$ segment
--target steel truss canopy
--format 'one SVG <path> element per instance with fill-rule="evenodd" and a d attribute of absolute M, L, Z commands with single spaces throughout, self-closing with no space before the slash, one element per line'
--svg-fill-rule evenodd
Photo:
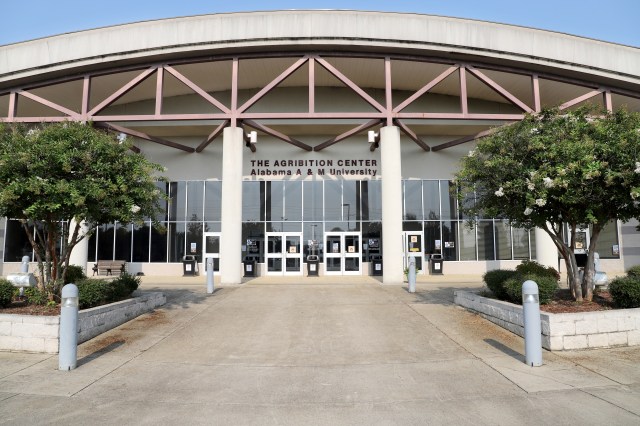
<path fill-rule="evenodd" d="M 463 46 L 453 53 L 415 48 L 410 52 L 394 43 L 369 41 L 348 45 L 320 37 L 306 41 L 307 48 L 292 40 L 288 44 L 280 38 L 253 43 L 251 47 L 226 48 L 199 56 L 196 48 L 177 51 L 168 45 L 151 57 L 142 55 L 135 60 L 103 62 L 87 66 L 87 59 L 66 70 L 64 76 L 42 73 L 26 78 L 17 69 L 10 73 L 3 72 L 2 57 L 38 41 L 0 47 L 0 121 L 31 123 L 77 120 L 189 153 L 200 153 L 229 126 L 240 126 L 277 139 L 307 151 L 320 151 L 351 137 L 393 124 L 424 151 L 438 151 L 484 137 L 492 127 L 519 120 L 548 106 L 570 109 L 589 102 L 610 110 L 623 107 L 640 111 L 640 65 L 635 75 L 609 72 L 606 79 L 602 69 L 588 75 L 589 66 L 563 65 L 557 60 L 514 60 L 515 52 L 496 54 L 477 50 L 473 57 L 462 54 L 470 48 Z M 185 133 L 203 138 L 196 147 L 172 138 Z M 281 23 L 297 15 L 285 12 L 264 15 Z M 482 30 L 499 34 L 501 26 L 475 22 Z M 305 141 L 309 134 L 330 135 L 321 143 Z M 640 64 L 640 50 L 623 47 L 631 57 Z M 619 50 L 620 46 L 589 40 L 600 53 L 604 45 Z M 351 20 L 356 12 L 333 12 L 339 19 Z M 375 13 L 375 17 L 396 21 L 399 14 Z M 434 144 L 429 140 L 432 135 L 444 136 L 449 142 Z M 180 25 L 182 20 L 164 20 L 163 25 Z M 440 22 L 441 18 L 424 16 L 419 19 Z M 235 19 L 260 14 L 233 14 Z M 377 141 L 368 145 L 372 151 L 379 145 Z M 257 145 L 247 142 L 247 146 L 254 152 Z M 89 44 L 93 34 L 85 32 Z M 307 16 L 323 12 L 302 12 Z M 83 32 L 73 36 L 83 38 Z"/>

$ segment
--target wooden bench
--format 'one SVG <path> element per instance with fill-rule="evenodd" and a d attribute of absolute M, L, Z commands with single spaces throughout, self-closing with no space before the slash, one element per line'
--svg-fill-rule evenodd
<path fill-rule="evenodd" d="M 120 274 L 126 272 L 126 261 L 122 260 L 99 260 L 94 264 L 93 271 L 93 275 L 104 273 L 107 275 L 113 275 L 114 270 Z"/>

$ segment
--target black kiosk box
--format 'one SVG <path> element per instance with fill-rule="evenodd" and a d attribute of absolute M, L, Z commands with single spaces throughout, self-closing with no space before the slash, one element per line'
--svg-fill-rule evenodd
<path fill-rule="evenodd" d="M 256 271 L 257 257 L 255 256 L 247 256 L 244 258 L 243 265 L 244 277 L 256 277 Z"/>
<path fill-rule="evenodd" d="M 183 276 L 196 276 L 197 274 L 197 261 L 196 256 L 192 255 L 185 255 L 182 260 L 183 266 Z"/>
<path fill-rule="evenodd" d="M 430 274 L 434 275 L 439 274 L 443 274 L 443 259 L 442 255 L 438 254 L 433 254 L 435 255 L 431 255 L 429 262 L 430 268 Z"/>
<path fill-rule="evenodd" d="M 310 276 L 319 276 L 319 256 L 317 255 L 308 255 L 306 260 L 307 264 L 307 275 Z"/>
<path fill-rule="evenodd" d="M 380 255 L 372 255 L 370 258 L 371 271 L 371 275 L 374 276 L 381 276 L 383 275 L 383 271 L 382 256 Z"/>

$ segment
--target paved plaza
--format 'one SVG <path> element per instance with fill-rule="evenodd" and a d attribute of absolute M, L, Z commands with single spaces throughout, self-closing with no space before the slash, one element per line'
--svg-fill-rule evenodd
<path fill-rule="evenodd" d="M 384 286 L 372 277 L 341 279 L 259 278 L 238 286 L 218 287 L 212 296 L 205 294 L 204 277 L 174 279 L 146 277 L 141 290 L 162 290 L 168 297 L 167 305 L 79 346 L 79 368 L 70 372 L 57 371 L 58 356 L 0 352 L 0 424 L 155 424 L 304 425 L 520 424 L 531 425 L 566 424 L 640 424 L 640 347 L 558 353 L 543 352 L 544 365 L 535 369 L 523 363 L 524 340 L 453 304 L 453 289 L 480 287 L 480 283 L 443 281 L 418 282 L 417 294 L 410 294 L 403 286 Z"/>

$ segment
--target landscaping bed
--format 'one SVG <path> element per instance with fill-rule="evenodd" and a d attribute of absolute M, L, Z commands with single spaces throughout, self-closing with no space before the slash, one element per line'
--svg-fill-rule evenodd
<path fill-rule="evenodd" d="M 584 301 L 580 303 L 575 301 L 572 296 L 570 290 L 566 289 L 559 289 L 548 304 L 540 306 L 541 311 L 552 313 L 566 313 L 589 312 L 609 310 L 614 309 L 614 303 L 611 294 L 607 291 L 602 290 L 595 293 L 592 301 Z"/>

